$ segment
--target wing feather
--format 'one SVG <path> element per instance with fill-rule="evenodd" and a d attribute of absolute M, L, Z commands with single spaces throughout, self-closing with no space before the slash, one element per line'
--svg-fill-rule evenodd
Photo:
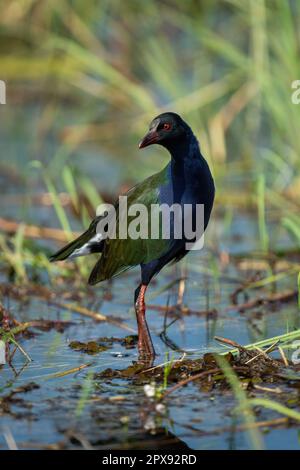
<path fill-rule="evenodd" d="M 169 244 L 167 240 L 161 238 L 155 239 L 148 238 L 144 239 L 139 238 L 137 239 L 128 238 L 124 239 L 118 238 L 119 222 L 119 208 L 116 206 L 117 211 L 116 238 L 109 238 L 105 240 L 102 254 L 93 269 L 89 279 L 89 284 L 95 284 L 99 282 L 113 277 L 139 264 L 148 262 L 161 256 L 167 251 Z M 165 169 L 132 188 L 126 195 L 128 197 L 127 202 L 128 207 L 133 204 L 142 204 L 146 206 L 148 210 L 148 214 L 150 214 L 151 204 L 159 204 L 160 189 L 167 181 L 167 167 Z"/>

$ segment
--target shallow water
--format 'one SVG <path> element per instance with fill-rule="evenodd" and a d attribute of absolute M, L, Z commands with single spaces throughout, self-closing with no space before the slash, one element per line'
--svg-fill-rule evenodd
<path fill-rule="evenodd" d="M 62 333 L 53 330 L 45 332 L 37 331 L 34 338 L 20 340 L 22 345 L 34 361 L 24 366 L 24 357 L 17 352 L 13 361 L 14 370 L 5 364 L 0 373 L 1 395 L 7 394 L 10 390 L 33 381 L 41 388 L 16 395 L 26 401 L 12 405 L 12 410 L 17 416 L 3 415 L 1 421 L 3 431 L 0 440 L 1 448 L 7 446 L 4 435 L 10 430 L 19 448 L 36 448 L 62 441 L 67 448 L 89 443 L 103 448 L 121 446 L 134 448 L 161 445 L 161 432 L 169 431 L 173 437 L 166 438 L 166 445 L 178 438 L 192 449 L 244 449 L 250 446 L 247 433 L 235 430 L 236 425 L 230 413 L 234 405 L 232 395 L 218 392 L 203 393 L 193 384 L 179 390 L 167 402 L 166 413 L 161 415 L 152 411 L 142 386 L 133 386 L 129 381 L 118 379 L 92 379 L 91 374 L 108 368 L 124 369 L 137 359 L 136 349 L 127 349 L 115 342 L 109 349 L 93 356 L 70 349 L 69 342 L 76 340 L 85 342 L 103 337 L 125 337 L 129 332 L 106 322 L 97 322 L 33 298 L 24 306 L 10 298 L 6 298 L 3 305 L 8 306 L 16 319 L 27 320 L 40 318 L 55 320 L 72 320 L 73 324 Z M 168 344 L 164 343 L 159 335 L 163 330 L 165 313 L 148 309 L 148 320 L 157 354 L 156 364 L 165 362 L 167 350 L 170 358 L 179 359 L 184 352 L 194 357 L 200 357 L 206 352 L 219 350 L 221 346 L 213 339 L 216 334 L 244 344 L 279 334 L 299 326 L 299 313 L 295 303 L 288 304 L 281 309 L 260 307 L 243 314 L 227 308 L 230 304 L 230 295 L 238 284 L 239 275 L 232 264 L 220 275 L 214 277 L 202 271 L 202 267 L 209 266 L 209 257 L 206 251 L 189 255 L 185 268 L 188 278 L 185 286 L 184 305 L 193 310 L 202 311 L 215 308 L 217 312 L 215 319 L 203 313 L 183 315 L 167 329 Z M 136 327 L 131 297 L 138 280 L 138 270 L 134 270 L 115 279 L 111 287 L 112 299 L 103 302 L 103 287 L 96 288 L 94 300 L 86 298 L 82 304 L 103 314 L 123 319 L 125 324 L 135 332 Z M 177 284 L 165 290 L 171 281 L 179 277 L 179 268 L 166 268 L 149 289 L 148 304 L 162 306 L 176 304 Z M 264 437 L 265 448 L 299 448 L 298 429 L 291 428 L 279 431 L 271 429 Z M 90 366 L 76 373 L 56 378 L 48 376 L 90 363 Z M 275 414 L 263 410 L 258 420 L 270 419 Z M 233 249 L 241 251 L 244 244 L 243 240 Z M 251 219 L 245 218 L 244 223 L 251 227 Z M 171 322 L 174 318 L 170 316 L 166 321 Z"/>
<path fill-rule="evenodd" d="M 7 437 L 11 433 L 18 447 L 29 449 L 61 444 L 67 448 L 96 446 L 100 448 L 150 448 L 187 446 L 192 449 L 246 449 L 251 447 L 248 433 L 239 430 L 231 412 L 236 404 L 231 393 L 211 392 L 205 393 L 194 383 L 180 389 L 167 401 L 164 413 L 154 412 L 142 386 L 133 385 L 125 379 L 93 379 L 93 374 L 108 368 L 124 369 L 138 359 L 136 349 L 127 349 L 119 343 L 113 343 L 107 350 L 93 356 L 70 349 L 69 344 L 73 340 L 85 342 L 103 337 L 122 338 L 136 331 L 135 315 L 132 307 L 133 293 L 139 281 L 139 271 L 136 269 L 115 279 L 109 288 L 112 295 L 111 300 L 104 300 L 104 286 L 95 287 L 93 299 L 87 293 L 81 305 L 106 315 L 121 318 L 130 330 L 122 329 L 110 323 L 95 321 L 33 297 L 25 304 L 6 296 L 2 302 L 17 320 L 28 321 L 32 319 L 71 320 L 72 324 L 62 332 L 33 330 L 35 337 L 19 341 L 33 361 L 27 364 L 19 351 L 14 355 L 13 368 L 6 365 L 0 369 L 0 393 L 2 397 L 19 387 L 34 381 L 39 387 L 31 391 L 19 393 L 13 397 L 24 399 L 11 404 L 11 414 L 6 413 L 1 416 L 0 448 L 8 448 Z M 217 335 L 245 344 L 299 328 L 300 318 L 296 302 L 277 307 L 263 306 L 241 314 L 231 304 L 230 295 L 249 274 L 240 271 L 232 261 L 220 271 L 218 258 L 221 250 L 229 254 L 250 253 L 259 248 L 255 216 L 235 211 L 231 224 L 224 233 L 224 220 L 215 214 L 206 237 L 205 250 L 188 255 L 180 266 L 166 268 L 150 286 L 147 296 L 147 304 L 163 307 L 176 304 L 178 287 L 174 281 L 184 275 L 186 279 L 183 305 L 199 313 L 182 315 L 167 328 L 164 342 L 160 335 L 164 330 L 164 326 L 175 319 L 171 314 L 149 308 L 147 316 L 157 355 L 155 364 L 164 363 L 167 358 L 178 359 L 185 353 L 197 358 L 208 352 L 223 349 L 213 338 Z M 18 183 L 18 192 L 8 184 L 11 190 L 5 192 L 0 201 L 1 216 L 56 227 L 58 223 L 52 208 L 19 203 L 26 188 Z M 264 447 L 270 449 L 299 449 L 298 428 L 292 427 L 283 429 L 269 429 L 263 435 Z M 288 242 L 278 228 L 278 221 L 273 213 L 268 230 L 276 239 L 276 246 L 286 246 Z M 85 364 L 90 365 L 78 372 L 58 377 L 50 376 Z M 275 413 L 264 410 L 259 415 L 260 422 L 279 416 Z M 281 288 L 290 288 L 295 279 L 290 277 L 277 285 Z M 118 164 L 111 185 L 116 187 L 121 177 Z M 23 145 L 22 153 L 26 163 L 30 160 L 30 151 Z M 91 167 L 95 154 L 84 160 L 84 169 Z M 15 141 L 15 159 L 20 164 L 20 148 Z M 104 161 L 102 176 L 111 165 Z M 204 312 L 213 309 L 218 313 L 211 316 Z M 14 204 L 9 197 L 18 194 Z M 32 192 L 41 190 L 37 183 Z M 56 248 L 53 242 L 49 248 Z M 46 153 L 51 154 L 51 147 Z"/>

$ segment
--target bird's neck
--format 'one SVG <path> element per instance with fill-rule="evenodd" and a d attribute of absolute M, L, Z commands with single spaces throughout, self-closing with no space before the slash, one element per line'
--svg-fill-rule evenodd
<path fill-rule="evenodd" d="M 169 150 L 171 157 L 171 166 L 172 170 L 176 172 L 181 171 L 185 167 L 191 167 L 195 164 L 199 163 L 205 159 L 201 154 L 198 142 L 192 132 L 184 138 L 177 141 L 170 142 L 167 148 Z"/>

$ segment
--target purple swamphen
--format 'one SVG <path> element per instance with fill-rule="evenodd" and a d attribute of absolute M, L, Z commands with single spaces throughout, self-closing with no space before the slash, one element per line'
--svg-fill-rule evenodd
<path fill-rule="evenodd" d="M 215 191 L 213 179 L 209 167 L 200 150 L 198 142 L 191 129 L 180 116 L 174 113 L 169 112 L 158 115 L 151 123 L 148 132 L 139 144 L 140 149 L 155 143 L 167 148 L 172 158 L 165 168 L 135 186 L 126 193 L 128 207 L 134 204 L 142 204 L 149 210 L 155 204 L 171 206 L 178 205 L 182 207 L 189 205 L 194 228 L 196 206 L 201 204 L 204 209 L 203 216 L 202 232 L 207 227 L 213 204 Z M 103 214 L 95 218 L 86 232 L 51 256 L 50 261 L 57 261 L 93 253 L 102 253 L 89 277 L 89 284 L 93 285 L 101 281 L 109 279 L 120 273 L 137 265 L 141 266 L 141 281 L 135 292 L 135 306 L 138 329 L 138 347 L 140 359 L 153 358 L 155 353 L 145 316 L 145 292 L 151 280 L 166 264 L 180 260 L 188 253 L 189 249 L 186 245 L 191 239 L 187 240 L 184 234 L 181 238 L 174 236 L 174 217 L 170 219 L 169 239 L 161 235 L 156 238 L 127 238 L 103 236 L 97 228 Z M 115 208 L 117 218 L 116 225 L 120 224 L 119 204 L 117 201 Z"/>

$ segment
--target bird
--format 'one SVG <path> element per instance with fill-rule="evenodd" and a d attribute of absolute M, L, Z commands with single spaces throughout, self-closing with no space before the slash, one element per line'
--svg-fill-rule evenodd
<path fill-rule="evenodd" d="M 174 216 L 170 217 L 170 224 L 169 239 L 161 233 L 157 238 L 121 238 L 118 234 L 114 237 L 104 236 L 97 228 L 103 217 L 103 213 L 94 219 L 87 230 L 76 239 L 62 248 L 50 257 L 50 261 L 58 261 L 86 255 L 97 252 L 100 256 L 89 276 L 88 283 L 94 285 L 102 281 L 110 279 L 136 266 L 140 265 L 140 282 L 134 293 L 134 303 L 137 321 L 138 337 L 138 348 L 139 360 L 152 359 L 156 356 L 146 318 L 145 294 L 150 282 L 167 264 L 174 263 L 180 260 L 190 251 L 185 234 L 180 237 L 175 237 L 174 232 L 175 227 Z M 149 130 L 139 144 L 140 150 L 154 144 L 158 144 L 165 148 L 170 154 L 170 159 L 167 165 L 160 171 L 134 186 L 124 195 L 127 199 L 128 208 L 135 203 L 142 204 L 148 209 L 153 205 L 157 204 L 182 207 L 186 204 L 192 208 L 193 228 L 195 224 L 195 210 L 197 205 L 203 206 L 203 233 L 208 224 L 213 206 L 215 191 L 214 181 L 208 164 L 201 152 L 198 141 L 189 125 L 177 114 L 173 112 L 165 112 L 155 117 L 150 123 Z M 118 201 L 114 205 L 117 218 L 116 224 L 120 223 L 120 205 Z"/>

